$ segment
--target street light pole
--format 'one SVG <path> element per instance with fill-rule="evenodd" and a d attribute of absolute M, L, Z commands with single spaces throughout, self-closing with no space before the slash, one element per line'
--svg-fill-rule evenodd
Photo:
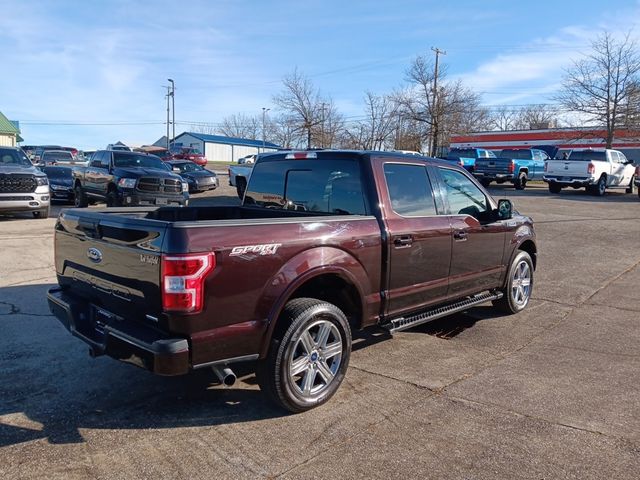
<path fill-rule="evenodd" d="M 262 145 L 263 143 L 262 148 L 263 148 L 262 152 L 264 153 L 265 147 L 265 134 L 266 126 L 265 128 L 266 122 L 266 114 L 270 109 L 271 108 L 262 107 L 262 138 L 263 136 Z"/>
<path fill-rule="evenodd" d="M 173 79 L 168 79 L 168 80 L 171 84 L 171 93 L 172 107 L 171 105 L 172 113 L 172 142 L 176 141 L 175 140 L 175 84 Z"/>

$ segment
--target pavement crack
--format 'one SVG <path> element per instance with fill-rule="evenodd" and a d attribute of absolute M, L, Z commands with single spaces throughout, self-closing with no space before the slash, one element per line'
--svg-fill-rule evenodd
<path fill-rule="evenodd" d="M 633 264 L 618 274 L 613 276 L 608 279 L 597 289 L 582 302 L 581 301 L 581 305 L 586 304 L 590 300 L 597 294 L 609 286 L 614 282 L 626 274 L 630 272 L 635 268 L 640 265 L 640 259 Z"/>
<path fill-rule="evenodd" d="M 396 378 L 389 375 L 387 375 L 377 372 L 371 371 L 361 367 L 357 367 L 352 365 L 351 364 L 349 368 L 373 375 L 398 382 L 407 384 L 422 390 L 427 390 L 434 393 L 437 392 L 437 389 L 433 389 L 416 383 L 401 379 Z"/>
<path fill-rule="evenodd" d="M 496 403 L 469 399 L 467 398 L 447 394 L 445 398 L 462 403 L 467 403 L 496 408 L 503 412 L 541 422 L 551 425 L 575 430 L 594 435 L 598 435 L 615 440 L 631 443 L 631 444 L 635 445 L 634 441 L 626 437 L 613 435 L 597 430 L 583 427 L 563 422 L 552 420 L 548 418 L 521 412 Z"/>
<path fill-rule="evenodd" d="M 5 313 L 0 313 L 0 316 L 4 316 L 15 315 L 21 313 L 20 308 L 16 305 L 12 303 L 8 302 L 0 301 L 0 305 L 5 305 L 9 307 L 9 312 Z"/>

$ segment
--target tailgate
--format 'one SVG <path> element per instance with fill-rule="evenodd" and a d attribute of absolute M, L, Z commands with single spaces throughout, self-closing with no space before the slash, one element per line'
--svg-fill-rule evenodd
<path fill-rule="evenodd" d="M 81 209 L 72 209 L 63 212 L 57 222 L 55 236 L 55 266 L 60 285 L 92 303 L 124 318 L 144 319 L 147 314 L 157 318 L 161 310 L 160 273 L 160 254 L 167 223 L 115 212 L 111 213 Z"/>
<path fill-rule="evenodd" d="M 509 168 L 512 162 L 511 159 L 495 158 L 490 158 L 488 159 L 477 159 L 475 163 L 474 173 L 495 174 L 506 174 L 510 173 Z"/>
<path fill-rule="evenodd" d="M 546 174 L 551 175 L 565 177 L 585 177 L 589 176 L 587 169 L 590 161 L 551 160 L 547 162 L 547 167 Z"/>

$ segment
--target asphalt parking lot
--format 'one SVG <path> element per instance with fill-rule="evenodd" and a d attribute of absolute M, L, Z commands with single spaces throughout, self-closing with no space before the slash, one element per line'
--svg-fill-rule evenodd
<path fill-rule="evenodd" d="M 55 281 L 52 243 L 54 219 L 36 220 L 23 216 L 0 220 L 0 478 L 423 478 L 483 479 L 506 478 L 637 478 L 640 465 L 640 201 L 637 196 L 614 192 L 601 199 L 573 190 L 552 197 L 543 185 L 530 185 L 524 193 L 501 187 L 492 188 L 494 196 L 512 198 L 518 211 L 532 216 L 536 222 L 540 253 L 533 300 L 528 309 L 516 316 L 499 316 L 487 305 L 391 337 L 376 329 L 357 335 L 346 380 L 329 404 L 301 415 L 286 415 L 266 404 L 250 374 L 230 389 L 210 385 L 213 374 L 164 379 L 107 358 L 89 359 L 85 344 L 71 336 L 48 312 L 44 293 Z M 238 202 L 223 175 L 219 191 L 198 197 L 195 203 Z"/>

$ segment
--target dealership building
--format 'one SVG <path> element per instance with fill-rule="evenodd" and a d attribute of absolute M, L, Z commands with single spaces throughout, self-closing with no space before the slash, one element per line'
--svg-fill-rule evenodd
<path fill-rule="evenodd" d="M 209 162 L 218 161 L 233 162 L 244 156 L 266 152 L 273 152 L 281 148 L 278 145 L 260 140 L 255 140 L 198 133 L 194 132 L 185 132 L 176 136 L 173 144 L 182 146 L 195 148 L 204 154 Z"/>

